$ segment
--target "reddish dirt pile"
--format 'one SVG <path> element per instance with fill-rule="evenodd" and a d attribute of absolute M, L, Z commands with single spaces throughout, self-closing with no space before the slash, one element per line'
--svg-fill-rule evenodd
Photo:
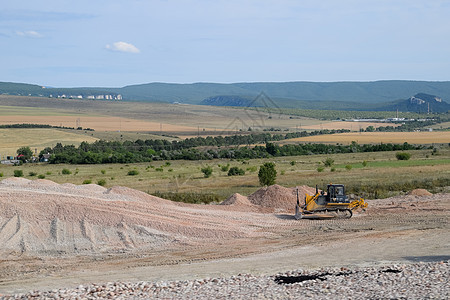
<path fill-rule="evenodd" d="M 434 195 L 428 191 L 424 189 L 415 189 L 411 191 L 407 194 L 409 195 L 420 196 L 429 196 Z"/>
<path fill-rule="evenodd" d="M 310 194 L 310 195 L 315 193 L 315 189 L 307 186 L 299 186 L 295 188 L 286 188 L 279 185 L 274 185 L 262 188 L 257 191 L 249 196 L 248 198 L 252 204 L 266 208 L 271 208 L 275 212 L 279 212 L 281 211 L 294 213 L 297 200 L 297 188 L 298 190 L 298 195 L 300 202 L 304 199 L 306 194 Z"/>
<path fill-rule="evenodd" d="M 251 238 L 263 235 L 255 226 L 263 227 L 277 218 L 272 215 L 261 214 L 261 212 L 273 212 L 272 208 L 268 209 L 269 196 L 265 194 L 264 206 L 255 206 L 244 196 L 237 194 L 233 195 L 222 205 L 198 205 L 177 203 L 124 187 L 113 187 L 109 189 L 96 185 L 57 184 L 47 180 L 30 180 L 22 178 L 8 178 L 0 182 L 0 253 L 10 254 L 27 252 L 52 255 L 67 254 L 126 252 L 133 250 L 165 249 L 170 246 L 179 245 L 195 245 L 200 242 L 210 241 L 211 243 L 238 238 Z M 270 195 L 278 199 L 277 193 L 283 192 L 286 188 L 269 188 Z"/>

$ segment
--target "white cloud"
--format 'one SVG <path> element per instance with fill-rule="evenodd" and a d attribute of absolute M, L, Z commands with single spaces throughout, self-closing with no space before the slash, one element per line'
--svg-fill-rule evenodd
<path fill-rule="evenodd" d="M 118 42 L 116 42 L 111 45 L 106 45 L 106 49 L 114 51 L 130 53 L 139 53 L 140 51 L 138 48 L 133 45 L 132 44 L 120 41 Z"/>
<path fill-rule="evenodd" d="M 16 31 L 16 33 L 18 36 L 34 38 L 39 38 L 43 37 L 43 35 L 35 31 L 29 30 L 31 31 Z"/>

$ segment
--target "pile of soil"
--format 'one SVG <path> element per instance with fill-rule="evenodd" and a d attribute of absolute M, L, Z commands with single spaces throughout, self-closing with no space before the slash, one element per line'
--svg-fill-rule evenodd
<path fill-rule="evenodd" d="M 307 194 L 311 195 L 315 193 L 315 189 L 307 186 L 300 186 L 293 188 L 286 188 L 279 185 L 273 185 L 271 186 L 262 188 L 257 191 L 249 196 L 248 198 L 252 204 L 267 208 L 271 208 L 275 212 L 285 212 L 294 213 L 297 200 L 297 188 L 298 190 L 298 197 L 301 203 Z"/>
<path fill-rule="evenodd" d="M 429 196 L 434 195 L 425 189 L 415 189 L 411 191 L 407 194 L 409 195 L 420 196 Z"/>
<path fill-rule="evenodd" d="M 107 189 L 97 185 L 58 184 L 47 180 L 30 180 L 22 178 L 7 178 L 0 182 L 0 255 L 12 255 L 24 253 L 33 253 L 43 255 L 62 255 L 106 253 L 121 253 L 133 250 L 143 250 L 165 249 L 179 245 L 195 245 L 200 241 L 214 243 L 237 238 L 251 238 L 263 235 L 255 228 L 255 224 L 262 225 L 276 217 L 257 213 L 262 211 L 245 197 L 236 193 L 228 201 L 228 205 L 198 205 L 173 202 L 125 187 L 114 187 Z"/>

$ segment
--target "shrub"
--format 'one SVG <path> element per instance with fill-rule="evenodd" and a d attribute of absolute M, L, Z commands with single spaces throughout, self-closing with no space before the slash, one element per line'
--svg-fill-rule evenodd
<path fill-rule="evenodd" d="M 72 173 L 69 169 L 65 168 L 62 170 L 62 174 L 67 175 L 71 174 Z"/>
<path fill-rule="evenodd" d="M 330 170 L 331 172 L 335 172 L 336 170 L 335 166 L 334 168 L 333 166 Z"/>
<path fill-rule="evenodd" d="M 319 172 L 323 172 L 324 171 L 324 167 L 323 166 L 319 166 L 318 168 L 317 166 L 317 171 Z"/>
<path fill-rule="evenodd" d="M 165 166 L 171 166 L 171 162 L 165 162 Z"/>
<path fill-rule="evenodd" d="M 163 172 L 163 168 L 161 167 L 157 167 L 159 168 L 155 168 L 155 171 L 162 172 Z"/>
<path fill-rule="evenodd" d="M 101 179 L 97 181 L 97 185 L 101 186 L 105 186 L 106 184 L 106 180 L 105 179 Z"/>
<path fill-rule="evenodd" d="M 264 186 L 268 185 L 266 186 L 275 184 L 277 173 L 275 169 L 275 163 L 271 162 L 267 162 L 260 166 L 260 171 L 259 169 L 258 176 L 260 185 Z"/>
<path fill-rule="evenodd" d="M 47 170 L 46 175 L 52 175 L 52 172 L 48 171 Z"/>
<path fill-rule="evenodd" d="M 293 166 L 297 163 L 295 161 L 291 161 L 290 164 L 292 166 Z"/>
<path fill-rule="evenodd" d="M 365 159 L 362 163 L 362 166 L 365 167 L 366 167 L 368 163 Z"/>
<path fill-rule="evenodd" d="M 3 177 L 5 175 L 2 173 L 0 173 L 0 177 Z"/>
<path fill-rule="evenodd" d="M 325 158 L 327 159 L 323 161 L 324 166 L 327 167 L 331 167 L 334 163 L 334 159 L 333 159 L 329 157 L 327 158 Z"/>
<path fill-rule="evenodd" d="M 397 152 L 396 155 L 397 160 L 409 160 L 411 156 L 411 154 L 406 152 Z"/>
<path fill-rule="evenodd" d="M 126 173 L 130 176 L 134 176 L 139 174 L 139 171 L 135 170 L 131 170 Z"/>
<path fill-rule="evenodd" d="M 228 176 L 238 176 L 246 174 L 244 173 L 246 172 L 242 169 L 238 167 L 231 167 L 228 172 Z"/>
<path fill-rule="evenodd" d="M 14 177 L 23 177 L 23 171 L 21 170 L 14 170 Z"/>
<path fill-rule="evenodd" d="M 92 182 L 92 180 L 88 179 L 85 180 L 81 183 L 84 184 L 91 184 Z"/>
<path fill-rule="evenodd" d="M 30 175 L 32 177 L 37 175 L 37 172 L 30 171 L 29 173 L 29 177 Z"/>
<path fill-rule="evenodd" d="M 211 166 L 207 166 L 203 168 L 201 168 L 201 170 L 203 173 L 205 178 L 209 178 L 212 174 L 213 170 Z"/>
<path fill-rule="evenodd" d="M 106 171 L 102 169 L 101 172 L 101 174 L 105 174 L 106 172 Z"/>
<path fill-rule="evenodd" d="M 221 167 L 221 171 L 224 172 L 225 172 L 229 171 L 230 165 L 231 164 L 229 164 L 220 166 Z"/>
<path fill-rule="evenodd" d="M 352 165 L 348 164 L 345 166 L 346 169 L 350 171 L 352 169 Z"/>
<path fill-rule="evenodd" d="M 41 174 L 37 176 L 39 177 L 37 178 L 41 179 L 45 179 L 45 175 L 43 174 Z"/>

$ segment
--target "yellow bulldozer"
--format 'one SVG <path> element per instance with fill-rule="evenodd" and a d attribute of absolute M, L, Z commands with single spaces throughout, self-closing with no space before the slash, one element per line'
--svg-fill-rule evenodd
<path fill-rule="evenodd" d="M 306 194 L 304 204 L 300 205 L 298 190 L 297 191 L 297 202 L 295 210 L 295 219 L 310 218 L 351 218 L 353 214 L 352 211 L 358 208 L 365 209 L 367 205 L 363 198 L 356 200 L 350 200 L 348 196 L 345 193 L 345 187 L 341 184 L 328 184 L 326 194 L 323 190 L 320 193 L 316 185 L 316 195 L 310 195 Z"/>

